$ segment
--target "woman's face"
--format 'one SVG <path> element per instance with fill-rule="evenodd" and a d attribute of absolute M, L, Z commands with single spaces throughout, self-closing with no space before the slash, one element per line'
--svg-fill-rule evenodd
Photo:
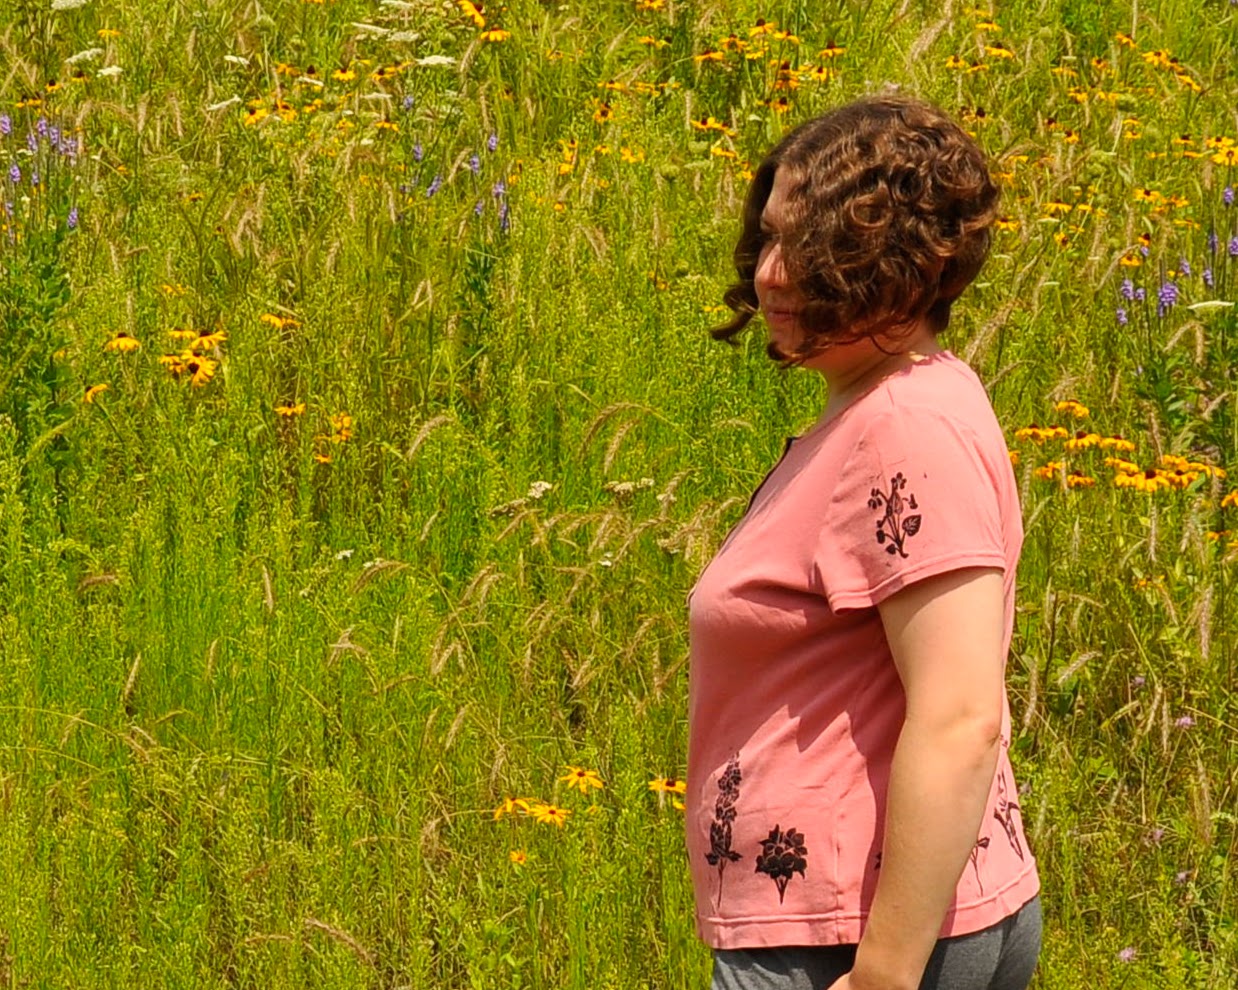
<path fill-rule="evenodd" d="M 759 256 L 754 281 L 754 286 L 762 314 L 769 328 L 771 341 L 783 354 L 792 353 L 802 338 L 802 331 L 799 325 L 799 314 L 806 300 L 796 287 L 789 281 L 784 263 L 780 238 L 785 228 L 785 210 L 791 177 L 785 169 L 778 169 L 775 174 L 774 182 L 761 216 L 761 227 L 765 240 Z"/>

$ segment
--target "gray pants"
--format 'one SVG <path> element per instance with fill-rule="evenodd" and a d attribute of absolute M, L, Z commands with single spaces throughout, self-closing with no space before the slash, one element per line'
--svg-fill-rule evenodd
<path fill-rule="evenodd" d="M 1041 901 L 1035 897 L 1014 914 L 995 925 L 975 933 L 939 939 L 927 965 L 919 990 L 1026 990 L 1035 967 L 1041 940 Z M 854 945 L 802 946 L 714 951 L 712 990 L 826 990 L 833 982 L 852 969 L 856 950 Z"/>

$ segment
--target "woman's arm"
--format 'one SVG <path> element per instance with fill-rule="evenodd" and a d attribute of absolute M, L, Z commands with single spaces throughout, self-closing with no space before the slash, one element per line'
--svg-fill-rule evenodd
<path fill-rule="evenodd" d="M 906 718 L 894 753 L 888 791 L 882 864 L 874 899 L 852 972 L 834 985 L 835 990 L 914 990 L 918 987 L 961 875 L 979 833 L 998 758 L 1003 707 L 1003 576 L 997 568 L 969 568 L 941 574 L 907 586 L 877 606 L 906 695 Z"/>

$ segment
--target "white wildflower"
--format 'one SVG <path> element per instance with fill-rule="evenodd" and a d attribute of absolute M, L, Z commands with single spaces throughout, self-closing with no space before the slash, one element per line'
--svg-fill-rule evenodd
<path fill-rule="evenodd" d="M 119 76 L 123 71 L 122 67 L 115 65 L 109 65 L 99 70 L 98 75 L 102 77 L 112 77 Z"/>
<path fill-rule="evenodd" d="M 403 0 L 380 0 L 380 6 L 398 10 L 412 11 L 417 9 L 417 5 Z"/>
<path fill-rule="evenodd" d="M 410 43 L 420 40 L 421 36 L 420 32 L 408 31 L 395 32 L 388 36 L 388 41 L 397 42 Z"/>
<path fill-rule="evenodd" d="M 86 5 L 89 0 L 52 0 L 51 7 L 52 11 L 65 11 L 78 9 Z"/>
<path fill-rule="evenodd" d="M 416 64 L 420 66 L 432 67 L 437 66 L 452 66 L 456 64 L 456 60 L 452 57 L 443 55 L 430 55 L 416 60 Z"/>
<path fill-rule="evenodd" d="M 554 488 L 553 484 L 548 482 L 539 480 L 532 483 L 527 493 L 526 498 L 533 500 L 539 500 Z"/>
<path fill-rule="evenodd" d="M 241 103 L 242 101 L 240 96 L 235 95 L 225 100 L 205 107 L 205 110 L 209 112 L 221 110 Z"/>
<path fill-rule="evenodd" d="M 609 568 L 613 567 L 614 562 L 610 554 L 606 553 L 598 562 L 599 566 L 606 568 Z"/>
<path fill-rule="evenodd" d="M 351 558 L 354 552 L 354 549 L 341 549 L 334 555 L 336 560 L 343 560 Z"/>
<path fill-rule="evenodd" d="M 322 88 L 325 84 L 320 80 L 305 76 L 300 76 L 296 81 L 300 83 L 306 83 L 317 87 Z"/>
<path fill-rule="evenodd" d="M 228 54 L 223 56 L 224 60 L 229 63 L 245 67 L 249 67 L 250 63 L 248 59 L 244 57 Z"/>
<path fill-rule="evenodd" d="M 104 48 L 90 48 L 74 54 L 63 61 L 70 65 L 76 65 L 82 62 L 90 61 L 104 55 Z"/>

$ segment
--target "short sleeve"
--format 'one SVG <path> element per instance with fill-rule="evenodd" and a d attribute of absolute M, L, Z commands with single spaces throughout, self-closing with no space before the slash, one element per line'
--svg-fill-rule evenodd
<path fill-rule="evenodd" d="M 980 439 L 966 423 L 935 410 L 914 408 L 882 411 L 867 424 L 840 474 L 828 502 L 826 518 L 818 537 L 814 564 L 832 610 L 869 607 L 915 581 L 959 568 L 977 566 L 1008 567 L 1001 507 L 1003 481 L 985 459 Z"/>

